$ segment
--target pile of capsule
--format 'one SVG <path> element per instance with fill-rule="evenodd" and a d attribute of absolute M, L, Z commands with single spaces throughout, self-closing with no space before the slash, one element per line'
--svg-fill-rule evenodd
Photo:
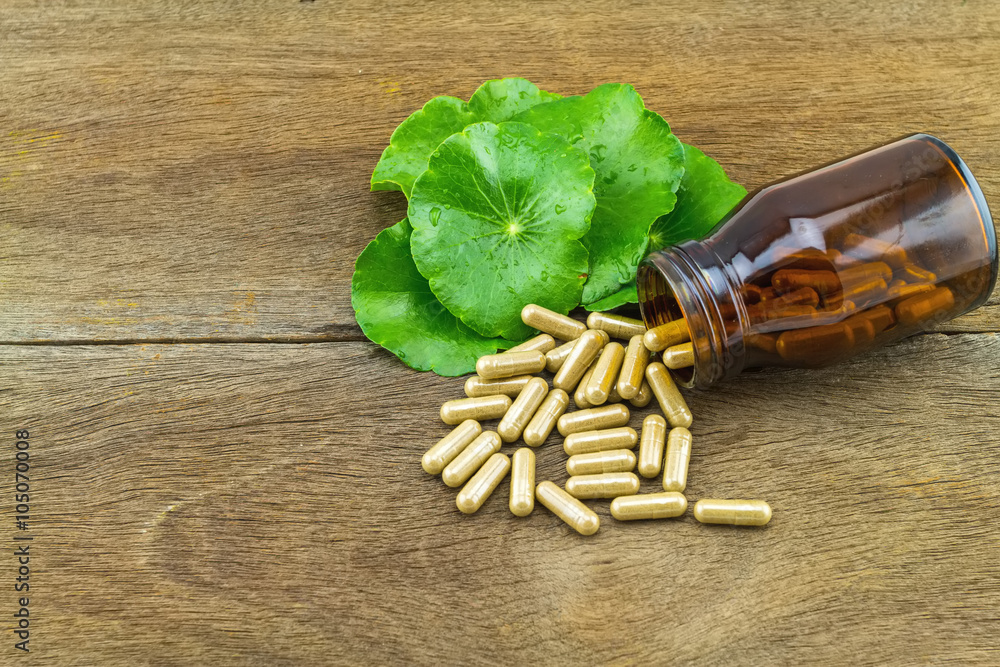
<path fill-rule="evenodd" d="M 533 512 L 535 499 L 580 533 L 587 536 L 597 532 L 601 520 L 581 499 L 611 499 L 610 512 L 618 520 L 677 518 L 686 512 L 688 502 L 684 495 L 692 442 L 692 414 L 667 369 L 693 365 L 693 352 L 686 323 L 680 319 L 647 331 L 640 320 L 592 312 L 586 324 L 533 304 L 524 307 L 521 320 L 544 333 L 503 353 L 479 358 L 476 374 L 465 383 L 466 398 L 446 402 L 439 412 L 444 423 L 458 426 L 423 455 L 422 467 L 428 474 L 440 475 L 448 487 L 463 487 L 455 500 L 460 511 L 474 514 L 507 475 L 511 475 L 509 510 L 521 518 Z M 760 526 L 771 519 L 770 506 L 761 500 L 700 499 L 694 506 L 694 518 L 700 522 Z M 550 480 L 535 484 L 535 448 L 543 444 L 555 427 L 563 437 L 568 477 L 564 490 Z M 663 414 L 651 414 L 643 420 L 640 437 L 629 425 L 630 413 L 623 401 L 645 408 L 655 395 Z M 640 482 L 633 470 L 650 479 L 662 473 L 663 493 L 639 494 Z M 512 458 L 500 452 L 502 443 L 514 443 L 521 438 L 529 447 L 517 448 Z M 483 431 L 481 420 L 500 419 L 496 431 Z M 533 375 L 546 370 L 554 374 L 551 390 L 546 379 Z M 571 393 L 577 410 L 568 413 Z M 555 337 L 567 342 L 556 348 Z M 611 339 L 628 340 L 627 347 Z M 632 451 L 639 444 L 638 458 Z"/>

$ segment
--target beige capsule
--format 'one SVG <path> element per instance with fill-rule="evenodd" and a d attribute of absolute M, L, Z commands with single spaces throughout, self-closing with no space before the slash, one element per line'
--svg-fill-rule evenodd
<path fill-rule="evenodd" d="M 546 370 L 552 373 L 556 373 L 560 369 L 572 350 L 576 341 L 572 340 L 552 350 L 546 352 Z"/>
<path fill-rule="evenodd" d="M 639 393 L 644 380 L 645 369 L 650 360 L 650 353 L 643 343 L 643 335 L 635 335 L 629 341 L 616 387 L 618 394 L 624 399 L 630 400 L 636 397 Z"/>
<path fill-rule="evenodd" d="M 421 459 L 422 468 L 428 473 L 434 475 L 439 474 L 453 459 L 482 433 L 482 426 L 476 420 L 465 420 L 428 450 Z"/>
<path fill-rule="evenodd" d="M 533 511 L 535 496 L 535 455 L 533 451 L 527 448 L 519 448 L 513 455 L 512 463 L 509 508 L 514 515 L 521 517 L 527 516 Z"/>
<path fill-rule="evenodd" d="M 583 323 L 535 304 L 529 304 L 522 309 L 521 316 L 522 321 L 528 326 L 555 337 L 567 341 L 577 339 L 587 331 L 587 326 Z"/>
<path fill-rule="evenodd" d="M 559 418 L 557 425 L 559 432 L 564 436 L 579 432 L 598 430 L 627 425 L 630 417 L 628 408 L 620 404 L 613 404 L 578 411 L 566 414 Z"/>
<path fill-rule="evenodd" d="M 667 348 L 690 340 L 690 335 L 688 327 L 684 319 L 679 319 L 653 328 L 646 331 L 644 335 L 644 344 L 649 350 L 654 352 L 663 350 Z"/>
<path fill-rule="evenodd" d="M 639 449 L 638 466 L 638 471 L 643 477 L 652 478 L 659 474 L 663 464 L 667 429 L 666 421 L 660 415 L 652 414 L 646 417 L 643 422 Z"/>
<path fill-rule="evenodd" d="M 493 380 L 486 380 L 476 375 L 472 375 L 466 381 L 464 389 L 467 396 L 472 398 L 505 394 L 514 399 L 524 387 L 534 376 L 524 375 Z"/>
<path fill-rule="evenodd" d="M 659 362 L 653 362 L 646 368 L 646 377 L 666 419 L 672 427 L 690 427 L 693 421 L 692 414 L 679 390 L 664 365 Z"/>
<path fill-rule="evenodd" d="M 509 349 L 505 353 L 519 352 L 524 351 L 538 351 L 546 354 L 555 348 L 555 340 L 551 335 L 543 333 Z"/>
<path fill-rule="evenodd" d="M 590 329 L 597 329 L 606 331 L 612 338 L 623 339 L 629 339 L 636 335 L 643 335 L 646 330 L 644 323 L 640 320 L 623 316 L 597 312 L 593 312 L 588 316 L 587 324 Z"/>
<path fill-rule="evenodd" d="M 566 454 L 570 456 L 581 454 L 625 448 L 630 449 L 635 447 L 639 436 L 634 429 L 627 427 L 620 427 L 610 429 L 579 432 L 566 436 L 563 447 Z"/>
<path fill-rule="evenodd" d="M 611 390 L 616 381 L 624 359 L 625 351 L 622 345 L 616 342 L 609 342 L 604 348 L 599 357 L 586 387 L 585 394 L 588 401 L 595 406 L 604 404 L 607 400 Z"/>
<path fill-rule="evenodd" d="M 519 438 L 522 432 L 548 394 L 548 383 L 542 378 L 535 377 L 529 382 L 515 400 L 501 420 L 497 428 L 497 432 L 505 442 L 513 442 Z"/>
<path fill-rule="evenodd" d="M 557 372 L 553 380 L 553 385 L 566 391 L 572 391 L 577 385 L 589 366 L 598 355 L 606 343 L 606 333 L 594 330 L 587 330 L 577 341 L 566 360 Z"/>
<path fill-rule="evenodd" d="M 573 396 L 576 407 L 580 410 L 586 409 L 594 407 L 587 398 L 586 394 L 586 390 L 590 380 L 597 365 L 599 363 L 600 357 L 594 360 L 581 379 L 577 386 Z"/>
<path fill-rule="evenodd" d="M 566 491 L 571 495 L 579 499 L 614 498 L 638 493 L 640 486 L 639 478 L 633 473 L 626 472 L 622 473 L 604 473 L 569 477 L 566 483 Z"/>
<path fill-rule="evenodd" d="M 696 502 L 693 511 L 695 519 L 702 523 L 735 525 L 736 526 L 764 526 L 770 521 L 772 514 L 771 508 L 765 501 L 759 500 L 729 499 L 703 499 Z"/>
<path fill-rule="evenodd" d="M 501 449 L 501 439 L 497 433 L 490 431 L 486 431 L 481 434 L 449 463 L 442 472 L 442 479 L 448 487 L 457 487 L 466 482 L 492 455 Z"/>
<path fill-rule="evenodd" d="M 443 422 L 450 425 L 458 424 L 467 419 L 472 419 L 480 421 L 502 417 L 512 405 L 511 397 L 504 395 L 494 395 L 474 398 L 457 399 L 448 401 L 441 406 L 440 415 Z"/>
<path fill-rule="evenodd" d="M 569 396 L 565 391 L 555 388 L 550 391 L 545 399 L 539 407 L 525 429 L 522 436 L 526 444 L 533 447 L 537 447 L 543 444 L 555 426 L 558 419 L 566 410 L 569 404 Z"/>
<path fill-rule="evenodd" d="M 688 342 L 683 344 L 673 346 L 664 350 L 662 355 L 663 363 L 667 368 L 674 369 L 688 368 L 694 365 L 694 356 L 693 343 Z"/>
<path fill-rule="evenodd" d="M 536 497 L 539 502 L 581 535 L 588 536 L 596 533 L 600 526 L 599 516 L 581 502 L 550 481 L 543 481 L 536 487 Z"/>
<path fill-rule="evenodd" d="M 573 476 L 617 472 L 631 472 L 636 466 L 636 455 L 630 449 L 617 449 L 615 450 L 601 451 L 571 456 L 567 459 L 566 467 L 568 475 Z"/>
<path fill-rule="evenodd" d="M 685 491 L 692 444 L 692 436 L 689 430 L 683 427 L 678 427 L 671 430 L 669 435 L 662 483 L 664 491 L 681 492 Z"/>
<path fill-rule="evenodd" d="M 607 403 L 619 403 L 623 400 L 617 391 L 616 387 L 613 384 L 608 396 Z"/>
<path fill-rule="evenodd" d="M 468 514 L 476 512 L 489 497 L 511 469 L 511 461 L 507 455 L 500 453 L 494 453 L 465 485 L 456 497 L 456 505 L 461 512 Z"/>
<path fill-rule="evenodd" d="M 652 390 L 648 382 L 644 380 L 639 393 L 633 398 L 628 401 L 635 407 L 641 408 L 647 406 L 651 401 L 653 397 Z"/>
<path fill-rule="evenodd" d="M 521 352 L 507 352 L 499 354 L 482 356 L 477 362 L 476 367 L 477 374 L 483 379 L 496 379 L 540 372 L 545 368 L 545 354 L 536 350 L 530 350 Z"/>
<path fill-rule="evenodd" d="M 624 521 L 631 520 L 674 518 L 684 514 L 688 505 L 687 500 L 683 494 L 674 492 L 663 492 L 664 493 L 630 495 L 616 498 L 611 502 L 610 509 L 612 515 L 615 519 Z"/>

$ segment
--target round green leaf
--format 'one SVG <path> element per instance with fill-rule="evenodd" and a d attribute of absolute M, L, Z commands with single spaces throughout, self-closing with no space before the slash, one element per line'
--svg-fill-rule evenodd
<path fill-rule="evenodd" d="M 630 303 L 638 303 L 637 286 L 634 280 L 618 291 L 600 300 L 584 306 L 587 311 L 608 311 Z"/>
<path fill-rule="evenodd" d="M 522 307 L 532 302 L 564 314 L 578 304 L 588 268 L 587 252 L 579 239 L 587 233 L 595 202 L 592 191 L 594 175 L 585 153 L 571 146 L 566 140 L 520 123 L 479 123 L 445 140 L 431 157 L 427 169 L 414 184 L 407 213 L 413 228 L 412 249 L 417 268 L 429 281 L 431 289 L 447 309 L 480 334 L 518 340 L 533 332 L 519 320 Z"/>
<path fill-rule="evenodd" d="M 369 244 L 357 259 L 352 280 L 352 301 L 358 323 L 367 337 L 395 354 L 410 367 L 421 371 L 432 370 L 441 375 L 454 376 L 472 372 L 479 357 L 495 353 L 497 349 L 510 345 L 505 341 L 485 338 L 472 331 L 444 308 L 431 291 L 427 281 L 417 270 L 412 258 L 410 246 L 411 227 L 405 219 L 391 227 L 384 230 Z"/>
<path fill-rule="evenodd" d="M 660 116 L 646 109 L 640 96 L 631 86 L 620 84 L 605 84 L 582 96 L 569 97 L 536 106 L 516 116 L 514 120 L 531 124 L 543 132 L 559 134 L 587 152 L 596 175 L 594 188 L 597 204 L 590 231 L 582 240 L 590 254 L 590 276 L 584 288 L 583 302 L 589 304 L 613 294 L 634 278 L 638 264 L 646 252 L 650 226 L 660 216 L 672 210 L 683 171 L 683 147 Z"/>

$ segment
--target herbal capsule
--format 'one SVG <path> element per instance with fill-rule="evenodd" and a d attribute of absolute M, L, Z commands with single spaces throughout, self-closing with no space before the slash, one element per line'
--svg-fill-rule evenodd
<path fill-rule="evenodd" d="M 643 380 L 640 391 L 635 397 L 628 401 L 635 407 L 641 408 L 647 406 L 651 401 L 653 397 L 653 393 L 649 383 L 645 380 Z"/>
<path fill-rule="evenodd" d="M 772 285 L 780 292 L 786 293 L 791 292 L 799 288 L 811 288 L 820 295 L 824 295 L 835 292 L 841 289 L 841 282 L 836 273 L 829 270 L 816 270 L 784 269 L 776 272 L 771 280 Z"/>
<path fill-rule="evenodd" d="M 685 319 L 678 319 L 646 331 L 643 338 L 644 344 L 650 351 L 660 351 L 667 348 L 690 340 L 690 333 Z"/>
<path fill-rule="evenodd" d="M 618 394 L 624 399 L 631 400 L 639 394 L 644 378 L 644 370 L 650 359 L 650 353 L 643 343 L 643 335 L 635 335 L 629 341 L 625 354 L 620 375 L 616 386 Z"/>
<path fill-rule="evenodd" d="M 505 442 L 513 442 L 519 438 L 525 427 L 548 394 L 548 385 L 545 379 L 536 377 L 529 382 L 515 400 L 498 425 L 497 432 Z"/>
<path fill-rule="evenodd" d="M 595 406 L 591 404 L 586 395 L 586 390 L 595 369 L 601 357 L 597 357 L 591 364 L 582 377 L 574 393 L 574 401 L 577 409 L 581 410 L 590 408 Z"/>
<path fill-rule="evenodd" d="M 513 455 L 512 464 L 509 508 L 514 515 L 521 517 L 526 516 L 532 512 L 534 507 L 535 467 L 535 455 L 533 451 L 527 448 L 519 448 Z"/>
<path fill-rule="evenodd" d="M 907 254 L 904 248 L 896 244 L 886 242 L 879 239 L 867 237 L 854 233 L 849 233 L 844 240 L 845 252 L 852 255 L 866 257 L 871 259 L 878 258 L 893 268 L 902 269 L 908 264 Z"/>
<path fill-rule="evenodd" d="M 903 269 L 902 274 L 905 280 L 912 284 L 933 284 L 937 282 L 937 275 L 930 271 L 925 270 L 913 264 L 909 264 Z"/>
<path fill-rule="evenodd" d="M 598 355 L 606 342 L 605 337 L 606 333 L 595 330 L 587 330 L 577 341 L 566 360 L 555 375 L 552 385 L 567 391 L 572 391 L 577 385 L 589 366 Z"/>
<path fill-rule="evenodd" d="M 512 402 L 509 396 L 503 395 L 496 395 L 472 398 L 458 399 L 448 401 L 441 406 L 440 416 L 443 422 L 450 425 L 458 424 L 467 419 L 473 419 L 480 421 L 502 417 L 510 407 Z"/>
<path fill-rule="evenodd" d="M 483 356 L 477 361 L 476 368 L 477 374 L 484 379 L 495 379 L 539 372 L 545 368 L 545 355 L 537 350 L 530 350 L 521 352 L 507 352 L 499 354 Z"/>
<path fill-rule="evenodd" d="M 611 389 L 608 396 L 607 403 L 619 403 L 623 400 L 617 391 L 615 385 L 612 385 Z"/>
<path fill-rule="evenodd" d="M 467 380 L 464 387 L 466 395 L 473 398 L 477 397 L 499 395 L 504 394 L 514 399 L 534 376 L 524 375 L 494 380 L 486 380 L 476 375 L 472 375 Z"/>
<path fill-rule="evenodd" d="M 595 366 L 585 390 L 586 399 L 594 406 L 604 404 L 607 399 L 620 371 L 625 353 L 623 346 L 616 342 L 609 342 L 604 348 Z"/>
<path fill-rule="evenodd" d="M 486 431 L 481 434 L 445 467 L 442 473 L 442 479 L 447 486 L 456 487 L 466 482 L 492 455 L 501 449 L 501 439 L 495 432 Z"/>
<path fill-rule="evenodd" d="M 619 404 L 614 404 L 574 412 L 561 416 L 558 421 L 558 431 L 564 436 L 574 433 L 623 426 L 628 423 L 630 415 L 628 408 Z"/>
<path fill-rule="evenodd" d="M 429 474 L 435 475 L 441 472 L 453 459 L 482 433 L 481 425 L 476 421 L 470 419 L 464 421 L 427 451 L 421 459 L 422 468 Z"/>
<path fill-rule="evenodd" d="M 703 499 L 696 502 L 693 511 L 695 519 L 702 523 L 717 524 L 724 524 L 740 526 L 763 526 L 770 521 L 772 514 L 771 508 L 765 501 L 759 500 L 727 499 Z"/>
<path fill-rule="evenodd" d="M 632 472 L 624 473 L 605 473 L 570 477 L 566 483 L 566 491 L 571 495 L 579 499 L 614 498 L 638 493 L 640 486 L 639 478 Z"/>
<path fill-rule="evenodd" d="M 652 413 L 646 417 L 643 422 L 639 448 L 638 471 L 643 477 L 652 478 L 659 474 L 663 464 L 667 425 L 663 417 Z"/>
<path fill-rule="evenodd" d="M 587 326 L 583 323 L 535 304 L 529 304 L 522 309 L 521 318 L 526 325 L 566 341 L 577 339 L 587 331 Z"/>
<path fill-rule="evenodd" d="M 679 390 L 662 363 L 655 362 L 646 367 L 646 377 L 666 419 L 672 427 L 682 426 L 686 428 L 690 426 L 693 420 L 691 412 Z"/>
<path fill-rule="evenodd" d="M 630 449 L 617 449 L 615 450 L 601 451 L 570 456 L 567 460 L 566 467 L 567 473 L 572 476 L 617 472 L 630 472 L 636 467 L 636 456 Z"/>
<path fill-rule="evenodd" d="M 522 436 L 526 444 L 533 447 L 539 446 L 545 442 L 555 425 L 557 420 L 566 410 L 569 404 L 569 398 L 566 392 L 557 388 L 549 391 L 547 396 L 537 410 L 525 429 Z"/>
<path fill-rule="evenodd" d="M 808 362 L 814 360 L 818 361 L 845 352 L 855 344 L 852 328 L 843 322 L 839 323 L 786 331 L 779 336 L 776 347 L 778 353 L 784 360 L 793 361 Z"/>
<path fill-rule="evenodd" d="M 546 352 L 546 370 L 552 373 L 556 373 L 560 369 L 572 350 L 576 341 L 572 340 L 552 350 Z"/>
<path fill-rule="evenodd" d="M 496 453 L 491 456 L 466 484 L 456 497 L 456 505 L 461 512 L 468 514 L 476 512 L 488 498 L 511 469 L 511 461 L 507 455 L 500 453 Z"/>
<path fill-rule="evenodd" d="M 954 295 L 948 287 L 940 286 L 930 293 L 910 297 L 897 305 L 895 310 L 899 323 L 906 325 L 914 325 L 933 318 L 937 314 L 946 312 L 954 307 Z"/>
<path fill-rule="evenodd" d="M 550 481 L 543 481 L 536 487 L 536 496 L 539 502 L 580 534 L 586 536 L 592 535 L 599 529 L 600 523 L 599 517 L 584 504 Z"/>
<path fill-rule="evenodd" d="M 587 325 L 590 329 L 598 329 L 606 331 L 611 338 L 628 339 L 636 335 L 643 335 L 646 330 L 644 323 L 640 320 L 623 316 L 594 312 L 588 316 Z"/>
<path fill-rule="evenodd" d="M 638 436 L 634 429 L 626 427 L 579 432 L 568 435 L 564 441 L 564 451 L 568 456 L 625 448 L 634 448 L 638 440 Z"/>
<path fill-rule="evenodd" d="M 684 344 L 679 345 L 668 348 L 663 352 L 663 363 L 667 368 L 674 369 L 686 368 L 694 365 L 694 356 L 693 343 L 689 342 Z"/>
<path fill-rule="evenodd" d="M 683 494 L 674 492 L 666 492 L 662 493 L 633 495 L 615 498 L 611 503 L 610 510 L 613 517 L 618 520 L 632 520 L 674 518 L 683 515 L 687 508 L 687 500 Z"/>
<path fill-rule="evenodd" d="M 880 279 L 887 283 L 891 282 L 893 274 L 892 268 L 887 264 L 883 262 L 870 262 L 843 269 L 840 272 L 839 277 L 843 285 L 865 282 L 872 279 Z"/>
<path fill-rule="evenodd" d="M 683 492 L 685 489 L 691 451 L 692 436 L 689 430 L 683 427 L 678 427 L 671 430 L 669 435 L 662 483 L 664 491 L 677 492 Z"/>
<path fill-rule="evenodd" d="M 506 353 L 525 351 L 538 351 L 545 354 L 555 348 L 555 341 L 551 335 L 545 334 L 541 334 L 507 350 Z"/>

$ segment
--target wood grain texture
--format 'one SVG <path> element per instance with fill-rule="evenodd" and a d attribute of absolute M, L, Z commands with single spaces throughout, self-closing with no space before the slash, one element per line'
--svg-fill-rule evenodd
<path fill-rule="evenodd" d="M 7 380 L 0 395 L 3 432 L 31 428 L 36 504 L 37 664 L 578 664 L 674 662 L 699 665 L 997 663 L 1000 598 L 1000 449 L 995 398 L 1000 390 L 1000 336 L 931 334 L 827 371 L 766 371 L 689 398 L 696 418 L 688 497 L 760 497 L 772 503 L 775 518 L 764 530 L 703 526 L 690 518 L 625 524 L 610 519 L 607 501 L 590 501 L 603 520 L 597 536 L 582 539 L 543 508 L 519 520 L 506 507 L 507 480 L 476 516 L 455 509 L 455 491 L 420 469 L 420 454 L 449 429 L 435 418 L 440 402 L 461 395 L 462 380 L 401 371 L 396 359 L 368 344 L 0 347 Z M 555 437 L 538 450 L 539 478 L 565 482 L 565 457 Z M 645 480 L 642 492 L 656 491 L 657 481 Z"/>
<path fill-rule="evenodd" d="M 452 6 L 414 2 L 122 2 L 94 0 L 79 3 L 7 2 L 0 11 L 0 222 L 0 341 L 261 340 L 293 341 L 360 339 L 348 298 L 353 261 L 367 242 L 406 213 L 401 194 L 367 192 L 368 178 L 394 126 L 435 94 L 467 97 L 487 78 L 521 74 L 560 94 L 581 93 L 606 80 L 634 83 L 651 108 L 665 115 L 681 138 L 705 149 L 750 188 L 913 131 L 929 131 L 949 141 L 969 162 L 990 201 L 1000 198 L 1000 94 L 995 78 L 1000 60 L 1000 6 L 985 0 L 902 2 L 723 2 L 696 7 L 688 3 L 467 2 Z M 1000 295 L 990 308 L 943 328 L 949 331 L 996 331 L 1000 325 Z"/>

